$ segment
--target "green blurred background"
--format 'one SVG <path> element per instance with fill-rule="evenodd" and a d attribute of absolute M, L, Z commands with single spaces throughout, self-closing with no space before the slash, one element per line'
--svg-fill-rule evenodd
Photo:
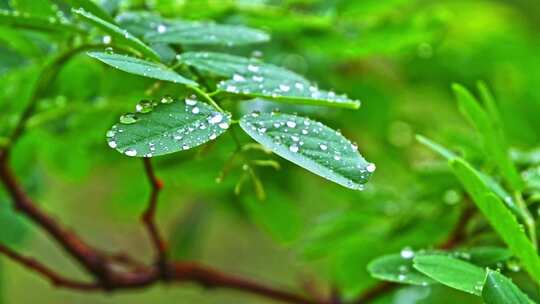
<path fill-rule="evenodd" d="M 365 266 L 375 257 L 407 247 L 428 248 L 440 243 L 451 230 L 462 207 L 462 190 L 443 162 L 415 141 L 414 134 L 424 134 L 464 153 L 470 160 L 481 159 L 479 144 L 472 129 L 459 114 L 449 86 L 455 81 L 471 87 L 480 79 L 490 85 L 498 101 L 510 145 L 526 151 L 538 146 L 540 125 L 540 35 L 540 6 L 536 0 L 477 1 L 441 0 L 235 0 L 136 1 L 104 0 L 104 5 L 113 10 L 148 8 L 168 17 L 211 20 L 263 29 L 272 35 L 272 42 L 247 48 L 224 48 L 226 52 L 243 55 L 262 54 L 263 59 L 301 73 L 325 87 L 362 100 L 362 107 L 356 111 L 310 107 L 281 106 L 284 110 L 305 114 L 343 132 L 345 136 L 358 143 L 361 153 L 378 168 L 364 192 L 357 192 L 332 184 L 282 159 L 279 172 L 271 168 L 256 169 L 267 193 L 267 201 L 257 201 L 250 181 L 246 182 L 239 196 L 233 190 L 242 173 L 240 161 L 220 184 L 215 181 L 235 145 L 229 136 L 223 136 L 213 144 L 154 160 L 158 174 L 166 184 L 158 213 L 160 225 L 168 237 L 173 257 L 198 260 L 222 269 L 295 290 L 308 286 L 324 293 L 336 288 L 349 300 L 378 282 L 370 277 Z M 153 251 L 137 218 L 145 206 L 148 187 L 140 162 L 123 156 L 107 147 L 104 135 L 120 114 L 131 110 L 153 82 L 142 78 L 114 71 L 82 55 L 71 61 L 62 71 L 30 123 L 30 129 L 14 150 L 13 163 L 28 189 L 41 205 L 96 246 L 112 251 L 127 251 L 148 262 Z M 0 303 L 272 303 L 265 299 L 232 291 L 206 290 L 193 285 L 160 286 L 144 290 L 110 295 L 88 294 L 56 289 L 41 278 L 4 258 L 0 258 Z M 0 26 L 0 135 L 5 137 L 23 106 L 41 62 L 56 51 L 63 38 Z M 12 212 L 2 188 L 0 192 L 0 241 L 54 266 L 69 275 L 86 277 L 43 233 Z M 443 287 L 405 287 L 380 299 L 380 303 L 475 303 L 479 300 Z M 0 7 L 33 10 L 34 14 L 51 15 L 49 0 L 0 0 Z M 228 106 L 238 112 L 276 104 L 242 103 Z M 498 244 L 498 240 L 488 233 L 466 244 Z M 512 275 L 532 297 L 539 297 L 519 272 Z M 177 93 L 179 89 L 170 85 L 162 90 Z"/>

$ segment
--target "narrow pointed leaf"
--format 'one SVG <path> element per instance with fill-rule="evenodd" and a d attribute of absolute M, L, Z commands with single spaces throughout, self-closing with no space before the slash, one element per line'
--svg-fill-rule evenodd
<path fill-rule="evenodd" d="M 361 190 L 375 169 L 375 165 L 369 163 L 359 154 L 357 147 L 339 133 L 320 123 L 300 116 L 276 113 L 252 113 L 241 118 L 240 125 L 245 132 L 255 140 L 271 150 L 278 155 L 320 176 L 351 189 Z"/>
<path fill-rule="evenodd" d="M 458 259 L 443 255 L 419 255 L 414 258 L 413 266 L 418 271 L 447 286 L 476 295 L 481 295 L 482 289 L 486 276 L 486 272 L 482 268 Z"/>
<path fill-rule="evenodd" d="M 413 260 L 404 258 L 399 254 L 392 254 L 379 257 L 373 261 L 368 266 L 368 270 L 373 277 L 383 280 L 399 283 L 424 286 L 436 283 L 436 281 L 413 268 Z"/>
<path fill-rule="evenodd" d="M 517 205 L 511 195 L 510 196 L 507 192 L 495 179 L 488 175 L 477 171 L 477 173 L 484 182 L 495 194 L 501 198 L 501 199 L 510 210 L 521 219 L 525 220 L 526 216 L 523 211 Z M 418 141 L 435 152 L 436 152 L 448 160 L 451 160 L 457 158 L 457 155 L 452 152 L 441 145 L 421 135 L 417 135 L 416 137 Z"/>
<path fill-rule="evenodd" d="M 114 19 L 98 4 L 90 0 L 65 0 L 74 8 L 81 8 L 102 19 L 110 23 L 114 23 Z"/>
<path fill-rule="evenodd" d="M 193 86 L 197 86 L 197 83 L 178 74 L 174 71 L 161 64 L 148 61 L 129 56 L 103 52 L 88 52 L 88 55 L 106 64 L 122 71 L 150 78 Z"/>
<path fill-rule="evenodd" d="M 176 22 L 171 25 L 167 25 L 157 28 L 155 32 L 150 32 L 145 35 L 145 41 L 155 43 L 164 43 L 186 45 L 223 45 L 227 46 L 242 45 L 266 42 L 270 40 L 270 36 L 266 33 L 262 31 L 250 28 L 244 26 L 197 22 Z"/>
<path fill-rule="evenodd" d="M 112 38 L 136 51 L 142 55 L 157 61 L 160 59 L 158 54 L 140 40 L 124 29 L 122 29 L 116 25 L 106 21 L 102 19 L 83 9 L 74 9 L 73 12 L 82 18 L 89 23 L 97 27 L 103 31 L 111 36 Z"/>
<path fill-rule="evenodd" d="M 0 26 L 7 26 L 15 28 L 51 32 L 83 32 L 83 30 L 69 23 L 65 22 L 53 17 L 34 16 L 16 11 L 0 10 Z"/>
<path fill-rule="evenodd" d="M 346 108 L 356 109 L 360 106 L 360 102 L 334 92 L 320 89 L 300 75 L 286 69 L 254 59 L 224 54 L 208 52 L 192 52 L 181 55 L 180 60 L 184 63 L 195 67 L 200 70 L 212 73 L 216 75 L 231 78 L 218 84 L 219 89 L 230 93 L 253 97 L 261 97 L 276 101 L 297 104 L 305 104 Z"/>
<path fill-rule="evenodd" d="M 504 205 L 504 204 L 491 190 L 475 169 L 463 160 L 458 158 L 450 161 L 450 166 L 475 203 L 501 238 L 508 246 L 515 256 L 519 258 L 527 272 L 538 282 L 540 282 L 540 258 L 518 222 L 514 216 Z"/>
<path fill-rule="evenodd" d="M 521 190 L 523 186 L 523 182 L 520 177 L 514 165 L 511 160 L 507 145 L 505 141 L 503 132 L 500 125 L 499 116 L 496 106 L 490 94 L 485 87 L 479 87 L 487 105 L 488 111 L 484 110 L 476 99 L 467 89 L 460 85 L 455 84 L 452 88 L 458 100 L 460 110 L 468 119 L 478 132 L 482 141 L 486 155 L 492 158 L 503 176 L 512 187 L 517 190 Z"/>
<path fill-rule="evenodd" d="M 486 304 L 506 304 L 510 303 L 515 304 L 531 304 L 535 303 L 529 299 L 527 295 L 522 292 L 512 281 L 500 273 L 492 270 L 488 270 L 486 281 L 482 293 L 482 297 Z"/>
<path fill-rule="evenodd" d="M 119 123 L 113 126 L 107 133 L 107 140 L 110 147 L 128 156 L 143 157 L 157 156 L 190 149 L 215 139 L 228 129 L 230 122 L 230 117 L 223 113 L 217 112 L 210 106 L 202 102 L 192 99 L 170 102 L 169 98 L 165 97 L 155 107 L 151 108 L 146 105 L 147 101 L 143 107 L 140 102 L 138 108 L 147 113 L 129 113 L 122 116 Z"/>

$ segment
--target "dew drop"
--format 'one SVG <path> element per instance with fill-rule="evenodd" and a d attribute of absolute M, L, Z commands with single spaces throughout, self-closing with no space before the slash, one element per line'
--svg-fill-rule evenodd
<path fill-rule="evenodd" d="M 194 114 L 198 114 L 200 111 L 201 110 L 197 107 L 193 107 L 191 112 Z"/>
<path fill-rule="evenodd" d="M 126 155 L 132 157 L 137 155 L 137 151 L 134 149 L 128 148 L 130 149 L 128 149 L 123 153 Z"/>
<path fill-rule="evenodd" d="M 223 121 L 223 115 L 219 113 L 216 113 L 208 119 L 208 122 L 211 124 L 217 124 Z"/>
<path fill-rule="evenodd" d="M 106 137 L 110 138 L 115 136 L 116 132 L 113 130 L 109 130 L 108 132 L 107 130 Z"/>
<path fill-rule="evenodd" d="M 242 75 L 236 74 L 233 75 L 233 80 L 237 82 L 241 82 L 245 81 L 245 79 Z"/>
<path fill-rule="evenodd" d="M 133 124 L 133 123 L 137 122 L 138 119 L 136 115 L 131 113 L 127 113 L 121 116 L 120 117 L 120 123 L 125 124 Z"/>
<path fill-rule="evenodd" d="M 169 104 L 173 102 L 174 100 L 174 98 L 172 96 L 168 95 L 164 96 L 163 96 L 160 101 L 163 104 Z"/>
<path fill-rule="evenodd" d="M 248 66 L 248 70 L 252 72 L 258 72 L 260 68 L 258 67 L 260 66 L 249 64 Z"/>
<path fill-rule="evenodd" d="M 186 105 L 193 106 L 197 104 L 197 101 L 193 99 L 187 98 L 185 100 Z"/>
<path fill-rule="evenodd" d="M 403 259 L 412 259 L 414 256 L 414 252 L 410 247 L 406 247 L 401 250 L 400 255 Z"/>
<path fill-rule="evenodd" d="M 137 112 L 142 113 L 147 113 L 152 111 L 153 109 L 153 104 L 151 101 L 147 100 L 141 100 L 136 106 L 135 108 Z"/>
<path fill-rule="evenodd" d="M 299 151 L 299 147 L 298 146 L 294 144 L 293 146 L 292 144 L 289 148 L 290 151 L 294 153 L 297 153 Z"/>
<path fill-rule="evenodd" d="M 221 129 L 227 129 L 229 128 L 229 124 L 227 122 L 223 122 L 218 125 Z"/>
<path fill-rule="evenodd" d="M 107 35 L 106 35 L 102 37 L 102 43 L 105 44 L 110 44 L 112 40 L 111 36 Z"/>
<path fill-rule="evenodd" d="M 281 84 L 280 86 L 279 84 L 279 89 L 284 92 L 288 92 L 290 90 L 290 86 L 289 85 Z"/>
<path fill-rule="evenodd" d="M 373 163 L 369 163 L 366 168 L 367 171 L 371 173 L 373 173 L 376 169 L 376 165 Z"/>
<path fill-rule="evenodd" d="M 321 150 L 326 151 L 328 147 L 324 144 L 320 144 L 319 146 Z"/>
<path fill-rule="evenodd" d="M 286 124 L 289 128 L 294 128 L 296 127 L 296 123 L 293 121 L 287 121 Z"/>
<path fill-rule="evenodd" d="M 117 145 L 116 141 L 112 140 L 108 142 L 109 147 L 114 149 L 115 147 L 116 149 Z"/>
<path fill-rule="evenodd" d="M 167 27 L 165 25 L 161 24 L 157 26 L 157 32 L 159 33 L 163 33 L 167 31 Z"/>

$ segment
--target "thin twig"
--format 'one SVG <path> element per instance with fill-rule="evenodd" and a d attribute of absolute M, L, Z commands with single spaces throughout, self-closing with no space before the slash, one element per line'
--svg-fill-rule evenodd
<path fill-rule="evenodd" d="M 69 279 L 65 278 L 59 274 L 47 267 L 42 264 L 36 260 L 19 254 L 13 250 L 4 245 L 0 244 L 0 254 L 4 255 L 9 258 L 17 262 L 23 266 L 45 277 L 55 286 L 67 288 L 71 289 L 86 290 L 91 290 L 100 289 L 99 285 L 92 283 L 87 283 Z"/>
<path fill-rule="evenodd" d="M 146 175 L 151 186 L 151 191 L 148 203 L 147 208 L 142 215 L 141 219 L 145 225 L 152 242 L 153 243 L 156 256 L 156 264 L 159 267 L 164 278 L 166 277 L 166 258 L 167 260 L 166 246 L 165 242 L 161 236 L 155 220 L 155 216 L 157 208 L 159 194 L 164 184 L 157 177 L 151 162 L 150 158 L 144 158 L 143 161 Z"/>

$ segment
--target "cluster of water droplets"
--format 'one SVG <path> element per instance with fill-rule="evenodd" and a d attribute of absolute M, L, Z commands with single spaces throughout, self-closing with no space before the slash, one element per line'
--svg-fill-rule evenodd
<path fill-rule="evenodd" d="M 251 94 L 267 96 L 274 98 L 285 97 L 302 98 L 322 100 L 339 103 L 352 101 L 348 96 L 339 94 L 332 91 L 322 90 L 302 77 L 294 73 L 272 65 L 252 62 L 247 65 L 244 69 L 233 75 L 231 79 L 222 81 L 218 84 L 219 88 L 230 93 L 251 95 Z"/>
<path fill-rule="evenodd" d="M 136 113 L 126 113 L 120 117 L 120 123 L 114 126 L 106 134 L 109 146 L 118 150 L 128 156 L 135 156 L 150 157 L 193 148 L 216 138 L 228 129 L 230 118 L 228 114 L 214 111 L 210 106 L 197 100 L 197 96 L 186 97 L 183 102 L 177 102 L 170 96 L 165 96 L 156 101 L 142 100 L 135 105 Z M 152 112 L 162 111 L 156 115 L 152 117 Z M 171 121 L 163 122 L 164 118 Z"/>
<path fill-rule="evenodd" d="M 283 150 L 287 150 L 291 153 L 299 158 L 305 158 L 322 166 L 333 172 L 346 177 L 349 179 L 347 186 L 360 190 L 364 189 L 362 185 L 376 169 L 374 164 L 365 162 L 358 153 L 358 146 L 348 140 L 339 133 L 323 125 L 322 123 L 305 118 L 296 116 L 277 113 L 264 113 L 254 112 L 250 114 L 249 127 L 251 131 L 259 135 L 271 138 L 272 142 Z M 323 175 L 331 180 L 333 178 Z"/>

